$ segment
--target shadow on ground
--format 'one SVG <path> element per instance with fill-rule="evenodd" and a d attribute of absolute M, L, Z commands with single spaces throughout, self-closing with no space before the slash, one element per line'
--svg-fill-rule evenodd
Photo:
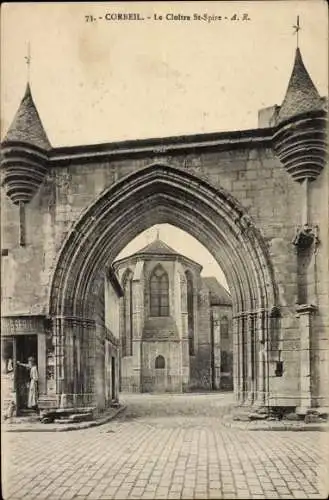
<path fill-rule="evenodd" d="M 222 393 L 214 393 L 160 394 L 132 394 L 122 393 L 120 397 L 120 402 L 126 405 L 126 411 L 119 416 L 119 421 L 126 421 L 152 419 L 169 419 L 172 417 L 186 417 L 190 419 L 204 417 L 209 417 L 220 418 L 222 415 L 227 414 L 234 405 L 234 395 L 230 392 Z"/>

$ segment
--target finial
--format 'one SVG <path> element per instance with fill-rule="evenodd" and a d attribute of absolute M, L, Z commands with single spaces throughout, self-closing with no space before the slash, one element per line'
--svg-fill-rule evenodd
<path fill-rule="evenodd" d="M 299 48 L 299 32 L 301 28 L 301 27 L 299 23 L 299 14 L 297 17 L 297 21 L 296 25 L 293 26 L 294 30 L 295 30 L 293 34 L 296 34 L 297 36 L 297 48 Z"/>
<path fill-rule="evenodd" d="M 157 234 L 157 238 L 155 239 L 159 240 L 160 238 L 160 228 L 157 226 L 156 230 Z"/>
<path fill-rule="evenodd" d="M 28 42 L 27 47 L 27 55 L 24 57 L 27 65 L 27 80 L 29 84 L 30 82 L 30 71 L 31 59 L 30 42 Z"/>

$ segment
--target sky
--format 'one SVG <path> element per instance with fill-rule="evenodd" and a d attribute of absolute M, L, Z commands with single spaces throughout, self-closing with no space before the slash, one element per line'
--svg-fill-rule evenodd
<path fill-rule="evenodd" d="M 15 114 L 25 90 L 28 74 L 25 58 L 30 44 L 31 62 L 29 66 L 29 76 L 33 96 L 49 139 L 53 147 L 108 142 L 131 139 L 257 128 L 258 109 L 282 103 L 292 69 L 296 44 L 293 26 L 299 14 L 300 21 L 299 44 L 305 64 L 321 95 L 328 95 L 328 21 L 327 6 L 325 0 L 279 1 L 237 2 L 154 2 L 10 3 L 2 5 L 1 28 L 1 137 L 5 134 Z M 161 228 L 161 238 L 176 249 L 187 255 L 190 241 L 174 228 L 166 226 Z M 105 21 L 106 13 L 138 12 L 144 21 Z M 166 14 L 186 16 L 222 16 L 222 21 L 166 21 Z M 145 246 L 152 231 L 140 236 L 139 247 Z M 230 20 L 235 13 L 240 18 L 247 13 L 248 21 Z M 207 256 L 201 264 L 207 269 Z M 91 17 L 97 18 L 96 22 L 86 22 Z M 183 248 L 172 245 L 182 241 Z M 154 16 L 163 16 L 164 20 L 155 20 Z"/>
<path fill-rule="evenodd" d="M 2 5 L 1 26 L 1 101 L 2 135 L 11 123 L 25 89 L 27 78 L 26 56 L 28 41 L 31 48 L 30 78 L 33 96 L 52 145 L 58 146 L 108 142 L 117 140 L 253 128 L 257 127 L 257 109 L 282 102 L 292 67 L 296 42 L 293 27 L 300 15 L 300 47 L 307 67 L 321 94 L 327 94 L 328 43 L 327 3 L 323 0 L 279 1 L 218 2 L 172 2 L 34 3 L 9 3 Z M 86 22 L 85 16 L 101 16 L 122 11 L 135 12 L 150 16 L 171 13 L 187 15 L 196 13 L 231 17 L 235 14 L 248 14 L 250 21 L 219 21 L 211 23 L 203 21 L 108 21 Z"/>

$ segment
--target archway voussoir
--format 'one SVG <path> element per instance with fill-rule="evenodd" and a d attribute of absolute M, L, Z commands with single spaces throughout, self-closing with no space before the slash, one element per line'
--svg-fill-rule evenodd
<path fill-rule="evenodd" d="M 193 234 L 193 227 L 200 225 L 200 233 L 197 238 L 207 246 L 206 232 L 210 234 L 213 247 L 225 244 L 227 248 L 225 255 L 218 251 L 216 255 L 220 265 L 228 270 L 230 266 L 229 253 L 236 262 L 236 271 L 240 277 L 235 279 L 235 287 L 242 289 L 239 295 L 252 304 L 266 305 L 266 301 L 274 303 L 274 285 L 265 243 L 250 217 L 245 215 L 241 206 L 231 195 L 222 188 L 216 188 L 203 179 L 183 170 L 160 164 L 154 164 L 129 175 L 104 192 L 82 215 L 75 226 L 68 235 L 62 249 L 53 275 L 49 305 L 49 312 L 65 303 L 65 307 L 74 310 L 86 308 L 91 283 L 96 272 L 109 263 L 132 238 L 150 225 L 169 218 L 171 222 Z M 167 212 L 161 208 L 166 206 Z"/>

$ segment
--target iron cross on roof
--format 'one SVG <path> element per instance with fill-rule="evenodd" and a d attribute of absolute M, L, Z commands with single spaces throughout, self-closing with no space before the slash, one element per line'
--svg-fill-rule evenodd
<path fill-rule="evenodd" d="M 24 58 L 26 62 L 27 68 L 27 81 L 30 82 L 30 71 L 31 59 L 30 42 L 28 42 L 27 47 L 27 54 Z"/>
<path fill-rule="evenodd" d="M 299 32 L 301 29 L 301 27 L 299 21 L 299 14 L 297 17 L 297 21 L 296 25 L 293 26 L 294 30 L 294 36 L 296 33 L 297 37 L 297 49 L 299 46 Z"/>

